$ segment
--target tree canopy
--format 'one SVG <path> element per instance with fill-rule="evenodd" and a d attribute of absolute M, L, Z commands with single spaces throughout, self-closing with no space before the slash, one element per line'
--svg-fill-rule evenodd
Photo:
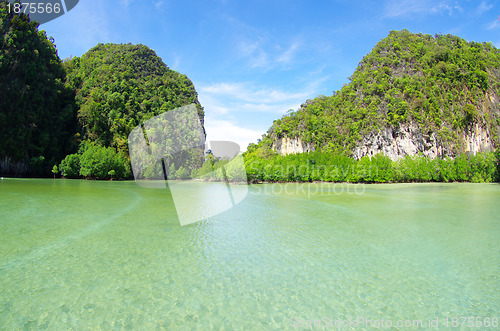
<path fill-rule="evenodd" d="M 73 58 L 64 64 L 68 74 L 68 83 L 76 92 L 76 103 L 78 107 L 78 119 L 81 129 L 81 136 L 82 140 L 90 139 L 103 145 L 113 147 L 120 151 L 127 153 L 127 141 L 128 135 L 134 127 L 155 116 L 170 110 L 193 103 L 197 105 L 201 123 L 203 124 L 204 112 L 197 98 L 197 93 L 192 83 L 186 76 L 168 68 L 154 51 L 143 45 L 121 44 L 99 44 L 82 56 Z"/>
<path fill-rule="evenodd" d="M 36 176 L 49 174 L 54 164 L 63 158 L 71 149 L 71 136 L 76 129 L 74 118 L 75 108 L 71 90 L 65 85 L 66 77 L 62 63 L 57 54 L 53 39 L 47 37 L 44 31 L 38 31 L 38 24 L 29 20 L 28 16 L 9 12 L 5 1 L 0 1 L 0 119 L 0 172 L 4 175 L 32 175 Z"/>

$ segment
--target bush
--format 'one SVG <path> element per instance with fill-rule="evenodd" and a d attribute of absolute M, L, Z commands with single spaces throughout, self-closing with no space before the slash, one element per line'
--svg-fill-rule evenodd
<path fill-rule="evenodd" d="M 461 181 L 469 181 L 471 176 L 469 176 L 470 170 L 470 161 L 467 155 L 465 154 L 460 154 L 459 156 L 455 158 L 455 162 L 454 163 L 456 171 L 456 180 Z"/>
<path fill-rule="evenodd" d="M 185 168 L 182 166 L 180 166 L 180 167 L 176 172 L 175 174 L 177 179 L 184 180 L 189 179 L 189 171 Z"/>
<path fill-rule="evenodd" d="M 115 170 L 116 178 L 128 178 L 131 174 L 130 167 L 127 159 L 123 153 L 117 152 L 114 148 L 108 147 L 107 148 L 93 142 L 87 142 L 84 147 L 82 155 L 80 157 L 80 175 L 86 178 L 101 179 L 109 179 L 111 170 Z"/>
<path fill-rule="evenodd" d="M 76 154 L 70 154 L 65 157 L 59 166 L 59 169 L 62 175 L 63 176 L 69 178 L 78 178 L 80 174 L 80 155 Z"/>
<path fill-rule="evenodd" d="M 393 181 L 393 164 L 392 160 L 388 157 L 382 154 L 377 154 L 371 158 L 372 168 L 374 172 L 373 175 L 373 181 L 383 183 L 386 182 Z"/>
<path fill-rule="evenodd" d="M 496 170 L 494 173 L 494 180 L 498 182 L 500 182 L 500 149 L 497 149 L 497 150 L 494 155 L 494 162 L 496 162 Z"/>
<path fill-rule="evenodd" d="M 241 156 L 230 161 L 226 166 L 226 172 L 227 180 L 231 182 L 246 182 L 247 178 L 246 179 L 246 174 L 241 160 Z"/>
<path fill-rule="evenodd" d="M 392 182 L 425 182 L 436 181 L 451 182 L 455 181 L 468 182 L 491 182 L 499 179 L 500 173 L 500 153 L 478 153 L 474 156 L 463 154 L 459 155 L 453 159 L 449 157 L 442 159 L 418 155 L 408 155 L 394 162 L 388 157 L 379 153 L 372 157 L 365 156 L 358 160 L 353 159 L 343 155 L 333 154 L 329 152 L 315 152 L 265 158 L 251 156 L 245 158 L 245 163 L 248 181 L 266 181 L 270 182 L 281 181 L 295 181 L 299 182 L 316 181 L 347 182 L 373 182 L 377 183 Z"/>
<path fill-rule="evenodd" d="M 200 169 L 194 170 L 193 169 L 193 173 L 192 177 L 194 178 L 197 177 L 203 179 L 210 179 L 211 174 L 213 170 L 213 161 L 209 159 L 205 161 Z"/>
<path fill-rule="evenodd" d="M 446 159 L 440 159 L 439 162 L 439 171 L 441 180 L 445 182 L 452 182 L 457 180 L 456 173 L 453 160 L 449 158 L 444 158 Z"/>

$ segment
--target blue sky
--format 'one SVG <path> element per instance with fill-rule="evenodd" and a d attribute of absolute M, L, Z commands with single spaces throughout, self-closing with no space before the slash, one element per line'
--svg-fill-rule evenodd
<path fill-rule="evenodd" d="M 455 34 L 469 41 L 489 41 L 500 49 L 500 0 L 433 0 L 400 0 L 358 1 L 349 0 L 309 1 L 260 0 L 242 1 L 221 0 L 215 1 L 121 0 L 80 0 L 79 4 L 67 14 L 40 27 L 54 38 L 60 57 L 80 56 L 98 43 L 130 43 L 147 45 L 157 53 L 169 67 L 186 75 L 193 81 L 206 114 L 205 121 L 208 140 L 229 140 L 237 142 L 244 151 L 249 142 L 256 142 L 275 120 L 291 109 L 296 109 L 306 100 L 321 94 L 328 95 L 342 87 L 363 57 L 392 30 L 407 29 L 413 33 L 444 34 Z"/>

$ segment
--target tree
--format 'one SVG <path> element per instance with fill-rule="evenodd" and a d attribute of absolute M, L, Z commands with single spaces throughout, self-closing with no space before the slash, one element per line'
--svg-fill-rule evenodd
<path fill-rule="evenodd" d="M 209 179 L 213 170 L 213 160 L 212 160 L 207 157 L 207 160 L 203 163 L 202 167 L 197 170 L 194 174 L 193 178 L 196 177 L 198 177 L 202 179 Z"/>
<path fill-rule="evenodd" d="M 117 175 L 116 174 L 116 171 L 112 169 L 112 171 L 111 169 L 108 173 L 108 175 L 110 175 L 111 179 L 110 177 L 111 182 L 113 180 L 113 176 Z"/>
<path fill-rule="evenodd" d="M 177 171 L 176 170 L 176 175 L 177 179 L 184 180 L 189 179 L 189 173 L 187 169 L 182 166 L 181 165 Z"/>
<path fill-rule="evenodd" d="M 177 179 L 176 175 L 176 171 L 174 163 L 171 163 L 171 164 L 169 168 L 167 176 L 169 180 L 172 180 Z"/>
<path fill-rule="evenodd" d="M 54 175 L 54 179 L 55 181 L 55 177 L 58 172 L 58 168 L 57 165 L 54 165 L 52 169 L 52 171 Z"/>
<path fill-rule="evenodd" d="M 0 175 L 50 175 L 50 166 L 59 162 L 71 149 L 71 135 L 75 128 L 74 93 L 64 85 L 65 74 L 61 61 L 58 57 L 52 38 L 47 38 L 44 31 L 38 31 L 38 24 L 32 21 L 24 14 L 16 14 L 7 8 L 7 1 L 0 1 L 0 142 L 0 159 L 8 161 L 0 163 Z"/>

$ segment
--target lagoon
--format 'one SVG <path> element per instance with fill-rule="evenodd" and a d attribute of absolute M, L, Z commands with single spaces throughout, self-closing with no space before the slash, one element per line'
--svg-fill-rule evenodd
<path fill-rule="evenodd" d="M 201 222 L 180 227 L 168 189 L 145 189 L 130 181 L 106 182 L 99 181 L 5 178 L 0 184 L 0 328 L 5 329 L 190 329 L 197 326 L 201 329 L 292 329 L 313 324 L 361 319 L 376 321 L 421 320 L 425 329 L 427 321 L 439 319 L 441 328 L 454 317 L 498 318 L 500 311 L 500 184 L 445 184 L 441 183 L 365 185 L 343 184 L 273 184 L 251 185 L 245 199 L 235 207 Z M 371 328 L 368 324 L 357 324 L 360 329 Z"/>

